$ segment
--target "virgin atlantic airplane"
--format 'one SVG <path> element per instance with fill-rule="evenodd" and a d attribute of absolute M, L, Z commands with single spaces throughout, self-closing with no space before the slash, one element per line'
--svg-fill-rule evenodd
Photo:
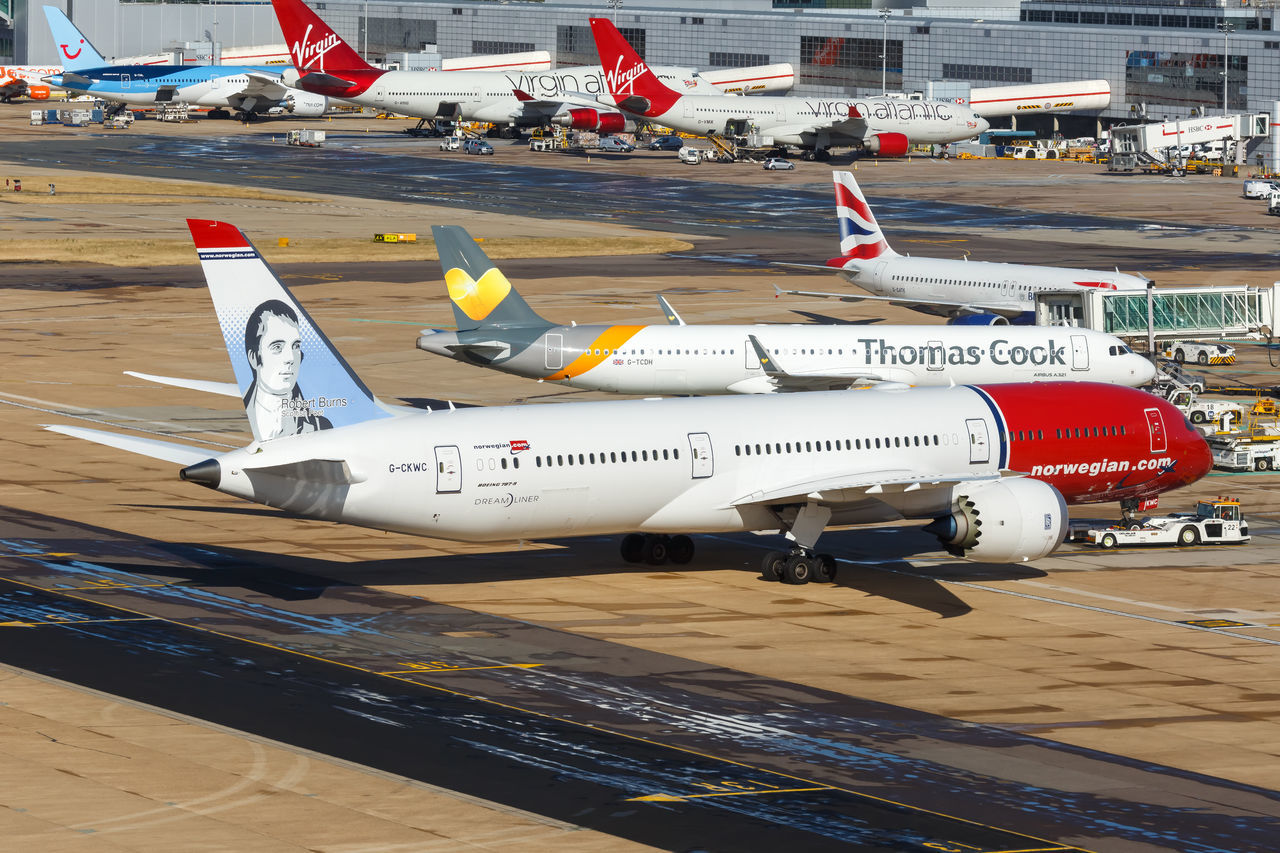
<path fill-rule="evenodd" d="M 310 518 L 459 541 L 489 541 L 622 533 L 625 560 L 686 563 L 694 556 L 690 533 L 752 531 L 782 534 L 790 542 L 764 559 L 764 576 L 796 583 L 833 578 L 835 560 L 814 550 L 827 526 L 923 518 L 947 552 L 993 563 L 1033 560 L 1053 552 L 1068 531 L 1067 504 L 1144 500 L 1195 481 L 1210 470 L 1212 459 L 1204 439 L 1172 404 L 1138 390 L 1095 383 L 1041 383 L 747 396 L 594 402 L 421 411 L 384 404 L 373 395 L 237 228 L 218 221 L 188 220 L 210 290 L 253 439 L 245 448 L 223 452 L 188 444 L 63 425 L 47 429 L 182 465 L 181 479 Z"/>

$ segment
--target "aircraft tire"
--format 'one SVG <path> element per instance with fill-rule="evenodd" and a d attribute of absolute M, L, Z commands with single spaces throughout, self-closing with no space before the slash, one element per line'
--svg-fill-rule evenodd
<path fill-rule="evenodd" d="M 788 555 L 784 552 L 778 551 L 767 552 L 762 561 L 761 573 L 764 580 L 774 582 L 781 580 L 783 568 L 787 560 Z"/>
<path fill-rule="evenodd" d="M 646 537 L 642 549 L 642 558 L 645 563 L 656 566 L 665 564 L 669 556 L 669 540 L 664 536 L 651 535 Z"/>
<path fill-rule="evenodd" d="M 695 547 L 691 538 L 685 535 L 676 535 L 670 539 L 668 556 L 671 563 L 677 565 L 686 565 L 692 560 L 695 552 Z"/>
<path fill-rule="evenodd" d="M 834 582 L 836 575 L 837 565 L 834 557 L 829 554 L 819 554 L 815 558 L 813 577 L 813 581 L 819 583 L 830 583 Z"/>
<path fill-rule="evenodd" d="M 623 560 L 629 563 L 641 563 L 646 536 L 641 534 L 633 533 L 623 537 L 620 546 L 620 550 Z"/>
<path fill-rule="evenodd" d="M 783 567 L 782 579 L 786 583 L 794 585 L 800 585 L 808 583 L 814 577 L 814 558 L 806 555 L 799 555 L 788 558 Z"/>

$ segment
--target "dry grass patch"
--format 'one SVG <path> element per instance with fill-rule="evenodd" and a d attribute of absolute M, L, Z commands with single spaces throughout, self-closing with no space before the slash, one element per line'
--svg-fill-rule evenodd
<path fill-rule="evenodd" d="M 303 195 L 227 185 L 159 180 L 146 178 L 85 175 L 50 174 L 46 175 L 19 175 L 23 188 L 22 192 L 14 192 L 11 187 L 1 188 L 0 203 L 27 205 L 35 204 L 186 203 L 207 199 L 238 199 L 311 203 L 318 200 Z M 56 185 L 56 195 L 50 195 L 47 188 L 50 183 Z"/>
<path fill-rule="evenodd" d="M 196 253 L 190 240 L 166 239 L 57 239 L 53 240 L 0 242 L 0 262 L 92 262 L 115 266 L 170 266 L 196 263 Z M 689 250 L 693 245 L 677 238 L 645 237 L 560 238 L 500 238 L 481 241 L 482 248 L 492 259 L 614 256 L 623 255 L 662 254 Z M 272 263 L 342 263 L 390 260 L 437 261 L 438 257 L 434 243 L 428 239 L 418 243 L 396 244 L 373 243 L 371 239 L 291 239 L 287 248 L 256 235 L 251 235 L 265 258 Z"/>

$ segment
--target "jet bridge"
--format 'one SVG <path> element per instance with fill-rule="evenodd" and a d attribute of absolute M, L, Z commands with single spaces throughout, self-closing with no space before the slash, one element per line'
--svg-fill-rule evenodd
<path fill-rule="evenodd" d="M 1182 146 L 1222 143 L 1223 163 L 1227 162 L 1229 148 L 1243 153 L 1242 147 L 1251 139 L 1269 136 L 1270 116 L 1265 113 L 1202 117 L 1150 124 L 1114 127 L 1110 130 L 1112 155 L 1134 154 L 1139 161 L 1163 164 L 1181 159 L 1178 153 Z M 1238 154 L 1234 158 L 1237 163 L 1243 162 L 1243 157 Z"/>
<path fill-rule="evenodd" d="M 1160 288 L 1152 288 L 1151 313 L 1155 339 L 1214 338 L 1227 335 L 1270 334 L 1280 307 L 1280 281 L 1268 287 L 1253 287 L 1242 285 Z M 1095 291 L 1085 292 L 1040 292 L 1036 298 L 1036 323 L 1042 325 L 1066 325 L 1091 328 L 1125 338 L 1146 338 L 1148 330 L 1148 295 L 1146 291 Z"/>

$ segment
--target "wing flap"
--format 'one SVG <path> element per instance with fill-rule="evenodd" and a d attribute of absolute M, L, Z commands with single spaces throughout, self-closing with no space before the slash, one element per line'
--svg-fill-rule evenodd
<path fill-rule="evenodd" d="M 822 504 L 842 504 L 869 495 L 881 494 L 890 491 L 904 492 L 924 489 L 945 488 L 967 482 L 987 482 L 1001 479 L 1005 473 L 977 474 L 966 472 L 915 472 L 903 470 L 886 471 L 856 474 L 841 474 L 792 482 L 758 490 L 731 501 L 727 508 L 756 504 L 777 504 L 815 501 Z"/>

